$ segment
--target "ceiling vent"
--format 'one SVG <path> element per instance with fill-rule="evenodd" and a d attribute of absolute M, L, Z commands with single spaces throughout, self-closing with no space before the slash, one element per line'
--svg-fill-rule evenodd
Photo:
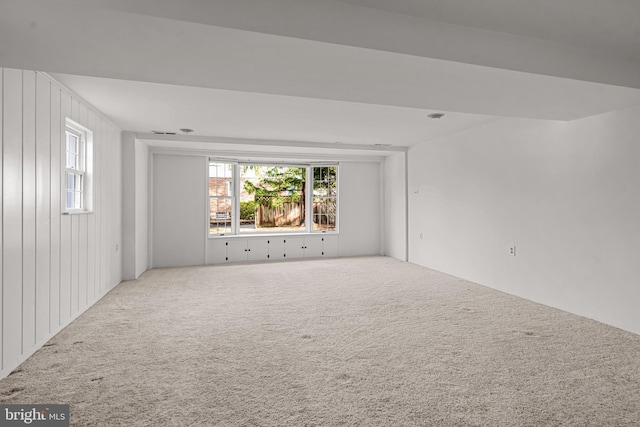
<path fill-rule="evenodd" d="M 176 135 L 176 133 L 175 132 L 171 132 L 161 131 L 152 130 L 151 132 L 156 135 Z"/>
<path fill-rule="evenodd" d="M 433 114 L 429 114 L 426 116 L 430 119 L 439 119 L 443 117 L 444 117 L 445 114 L 441 113 L 431 113 Z"/>

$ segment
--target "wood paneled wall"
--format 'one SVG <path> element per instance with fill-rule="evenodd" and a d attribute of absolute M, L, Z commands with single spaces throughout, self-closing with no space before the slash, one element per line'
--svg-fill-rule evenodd
<path fill-rule="evenodd" d="M 0 378 L 7 375 L 55 334 L 119 283 L 122 276 L 121 242 L 122 226 L 121 131 L 99 113 L 44 74 L 33 71 L 0 68 L 0 158 L 2 165 L 0 180 L 1 245 L 0 264 L 2 273 L 0 277 Z M 63 162 L 65 121 L 68 117 L 93 131 L 94 139 L 93 212 L 88 214 L 62 215 Z"/>

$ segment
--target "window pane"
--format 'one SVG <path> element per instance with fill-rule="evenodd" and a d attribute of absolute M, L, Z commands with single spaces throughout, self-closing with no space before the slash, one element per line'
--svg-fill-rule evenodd
<path fill-rule="evenodd" d="M 77 174 L 66 172 L 66 187 L 67 191 L 66 198 L 66 209 L 82 209 L 84 205 L 83 200 L 84 195 L 83 190 L 83 177 L 81 174 Z"/>
<path fill-rule="evenodd" d="M 81 142 L 77 135 L 76 135 L 67 131 L 66 136 L 66 167 L 71 168 L 78 169 L 80 166 L 78 160 L 79 160 L 80 146 Z"/>
<path fill-rule="evenodd" d="M 77 209 L 82 209 L 83 206 L 82 201 L 82 193 L 80 192 L 75 192 L 74 195 L 75 195 L 74 204 L 74 208 Z"/>
<path fill-rule="evenodd" d="M 226 234 L 232 232 L 233 210 L 234 201 L 232 189 L 233 181 L 233 164 L 227 163 L 210 162 L 209 169 L 210 223 L 209 234 Z"/>
<path fill-rule="evenodd" d="M 328 195 L 328 182 L 316 181 L 314 183 L 314 195 L 320 196 L 324 196 Z"/>
<path fill-rule="evenodd" d="M 321 230 L 326 231 L 334 231 L 336 228 L 336 210 L 337 204 L 335 198 L 315 197 L 313 204 L 313 230 L 317 231 Z"/>
<path fill-rule="evenodd" d="M 74 209 L 74 192 L 71 190 L 67 190 L 66 197 L 66 208 L 69 209 Z"/>
<path fill-rule="evenodd" d="M 232 210 L 232 203 L 233 199 L 230 197 L 212 197 L 210 200 L 210 234 L 223 234 L 231 232 Z"/>
<path fill-rule="evenodd" d="M 245 233 L 253 233 L 264 232 L 273 233 L 305 230 L 306 168 L 302 167 L 261 165 L 243 165 L 240 169 L 240 211 L 241 215 L 240 232 Z"/>
<path fill-rule="evenodd" d="M 66 186 L 67 190 L 73 190 L 74 188 L 74 175 L 70 173 L 67 172 L 66 175 Z"/>
<path fill-rule="evenodd" d="M 77 169 L 77 165 L 76 158 L 75 154 L 71 153 L 67 153 L 66 156 L 67 161 L 66 166 L 67 168 L 76 169 Z"/>
<path fill-rule="evenodd" d="M 313 208 L 313 224 L 312 226 L 314 231 L 336 231 L 337 197 L 337 166 L 323 166 L 321 167 L 315 167 L 313 172 L 314 180 L 313 187 L 314 191 Z"/>

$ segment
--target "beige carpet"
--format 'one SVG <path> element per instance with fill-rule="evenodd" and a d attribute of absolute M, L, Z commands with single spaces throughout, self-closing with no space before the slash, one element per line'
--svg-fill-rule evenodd
<path fill-rule="evenodd" d="M 248 265 L 150 270 L 137 281 L 123 283 L 53 339 L 0 384 L 0 403 L 70 403 L 72 425 L 127 426 L 394 426 L 623 426 L 640 425 L 640 337 L 593 321 L 533 303 L 427 269 L 381 257 L 372 257 Z"/>

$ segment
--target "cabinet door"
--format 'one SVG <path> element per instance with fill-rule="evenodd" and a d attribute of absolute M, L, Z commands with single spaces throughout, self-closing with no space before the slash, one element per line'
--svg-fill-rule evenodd
<path fill-rule="evenodd" d="M 306 236 L 304 239 L 304 256 L 310 258 L 314 258 L 321 257 L 323 252 L 323 245 L 322 236 Z"/>
<path fill-rule="evenodd" d="M 284 240 L 285 254 L 285 259 L 289 259 L 302 258 L 304 255 L 304 237 L 289 237 L 282 239 Z"/>
<path fill-rule="evenodd" d="M 339 257 L 339 236 L 334 234 L 335 235 L 323 235 L 323 257 Z"/>
<path fill-rule="evenodd" d="M 227 242 L 226 262 L 231 262 L 246 261 L 248 258 L 247 243 L 247 239 L 229 239 Z"/>
<path fill-rule="evenodd" d="M 271 261 L 271 260 L 275 261 L 285 259 L 285 247 L 284 238 L 277 237 L 279 238 L 270 238 L 267 240 L 268 246 L 268 254 L 267 259 Z"/>
<path fill-rule="evenodd" d="M 227 245 L 226 247 L 227 239 L 221 239 L 217 238 L 215 239 L 210 239 L 209 244 L 209 250 L 207 256 L 209 264 L 221 264 L 227 262 L 226 257 L 227 257 L 226 253 Z"/>
<path fill-rule="evenodd" d="M 268 259 L 269 249 L 268 239 L 264 238 L 251 238 L 247 240 L 247 259 L 251 261 L 264 261 Z"/>

